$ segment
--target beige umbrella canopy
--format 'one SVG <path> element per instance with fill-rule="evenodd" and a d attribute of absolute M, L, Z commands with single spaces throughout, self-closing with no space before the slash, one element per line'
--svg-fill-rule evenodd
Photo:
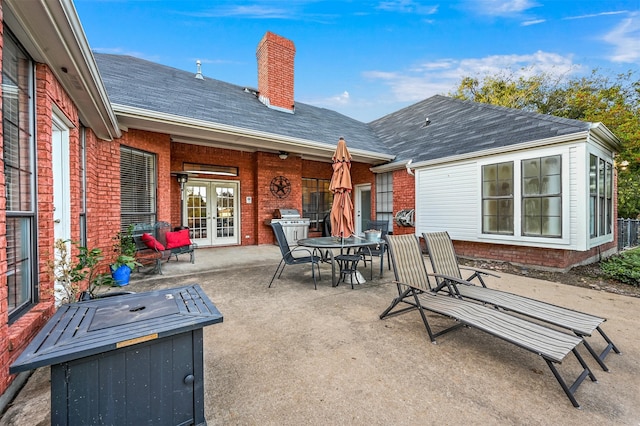
<path fill-rule="evenodd" d="M 354 220 L 353 218 L 354 210 L 351 198 L 352 185 L 350 172 L 351 164 L 351 156 L 347 148 L 345 140 L 341 137 L 339 140 L 336 150 L 333 156 L 333 173 L 330 185 L 330 190 L 334 193 L 334 197 L 330 216 L 331 222 L 331 236 L 348 237 L 354 233 Z"/>

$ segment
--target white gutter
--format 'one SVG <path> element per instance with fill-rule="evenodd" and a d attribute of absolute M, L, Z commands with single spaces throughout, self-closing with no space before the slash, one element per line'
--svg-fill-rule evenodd
<path fill-rule="evenodd" d="M 589 135 L 589 131 L 584 131 L 566 135 L 556 136 L 554 137 L 511 145 L 504 147 L 493 148 L 481 151 L 476 151 L 458 155 L 445 157 L 413 163 L 412 160 L 405 160 L 383 165 L 373 167 L 369 169 L 375 173 L 384 173 L 407 168 L 408 163 L 413 169 L 449 163 L 456 162 L 483 157 L 536 148 L 552 145 L 556 145 L 581 140 L 586 140 Z"/>
<path fill-rule="evenodd" d="M 600 139 L 609 143 L 613 149 L 613 150 L 618 151 L 621 147 L 621 142 L 614 133 L 609 130 L 604 124 L 600 122 L 591 123 L 591 131 Z"/>
<path fill-rule="evenodd" d="M 330 156 L 335 150 L 335 144 L 322 143 L 311 140 L 292 137 L 240 127 L 228 125 L 197 119 L 149 110 L 120 104 L 111 104 L 115 112 L 119 117 L 165 124 L 172 127 L 218 133 L 238 137 L 251 138 L 267 142 L 272 142 L 289 146 L 292 150 L 296 148 L 300 149 L 309 148 L 327 152 Z M 358 149 L 348 148 L 351 154 L 382 161 L 391 161 L 395 156 L 384 154 Z"/>

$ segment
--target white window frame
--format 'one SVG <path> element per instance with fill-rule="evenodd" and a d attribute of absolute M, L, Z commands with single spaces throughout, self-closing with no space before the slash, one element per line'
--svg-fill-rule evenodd
<path fill-rule="evenodd" d="M 478 209 L 478 215 L 476 235 L 479 241 L 494 241 L 507 244 L 516 242 L 540 246 L 567 246 L 570 242 L 570 201 L 571 197 L 570 190 L 570 151 L 568 146 L 552 147 L 533 150 L 529 150 L 491 157 L 477 163 L 477 201 L 481 206 L 482 200 L 482 166 L 512 161 L 514 164 L 513 168 L 514 192 L 513 196 L 514 208 L 514 235 L 488 234 L 482 233 L 482 209 Z M 531 236 L 522 235 L 522 171 L 521 167 L 522 161 L 533 158 L 546 157 L 556 155 L 561 155 L 562 219 L 562 237 L 553 237 Z"/>

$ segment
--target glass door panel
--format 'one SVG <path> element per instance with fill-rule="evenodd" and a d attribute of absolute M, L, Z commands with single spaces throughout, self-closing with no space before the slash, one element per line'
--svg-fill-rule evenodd
<path fill-rule="evenodd" d="M 202 247 L 220 245 L 228 245 L 239 244 L 238 231 L 239 222 L 238 207 L 238 182 L 210 181 L 189 181 L 186 186 L 185 206 L 183 206 L 192 241 Z"/>

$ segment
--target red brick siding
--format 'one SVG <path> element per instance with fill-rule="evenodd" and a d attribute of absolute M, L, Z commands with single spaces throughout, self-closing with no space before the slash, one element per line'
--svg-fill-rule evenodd
<path fill-rule="evenodd" d="M 87 248 L 100 248 L 105 256 L 104 271 L 112 260 L 114 255 L 113 250 L 114 237 L 120 229 L 120 145 L 118 141 L 107 141 L 98 139 L 91 130 L 87 128 L 86 135 L 86 196 Z"/>
<path fill-rule="evenodd" d="M 179 188 L 175 193 L 175 197 L 172 197 L 175 185 L 177 189 L 177 182 L 175 178 L 171 176 L 171 146 L 170 135 L 133 129 L 127 132 L 123 132 L 122 137 L 117 141 L 122 145 L 155 154 L 157 163 L 157 221 L 166 221 L 177 227 L 179 220 L 179 209 L 177 212 L 177 219 L 173 222 L 172 200 L 179 202 Z M 116 181 L 120 186 L 119 167 L 119 160 L 120 156 L 118 152 L 118 176 Z M 120 199 L 118 195 L 117 204 L 119 208 L 120 205 Z"/>
<path fill-rule="evenodd" d="M 415 209 L 415 177 L 409 174 L 404 170 L 398 170 L 393 172 L 393 210 L 394 214 L 403 209 Z M 411 234 L 415 233 L 415 227 L 407 227 L 399 226 L 394 220 L 393 233 L 397 235 Z"/>
<path fill-rule="evenodd" d="M 170 165 L 171 171 L 183 171 L 183 162 L 192 163 L 234 167 L 238 168 L 238 177 L 222 176 L 215 176 L 215 180 L 221 180 L 240 181 L 240 197 L 239 201 L 242 227 L 240 231 L 241 245 L 255 245 L 257 240 L 256 229 L 256 214 L 259 203 L 256 197 L 255 173 L 256 153 L 242 152 L 225 149 L 194 145 L 175 143 L 171 145 L 171 158 Z M 171 223 L 177 225 L 180 221 L 180 188 L 174 176 L 171 180 Z M 190 178 L 198 178 L 213 179 L 209 174 L 200 176 L 193 176 Z M 252 204 L 245 203 L 247 196 L 252 198 Z"/>
<path fill-rule="evenodd" d="M 269 99 L 270 105 L 282 108 L 289 110 L 293 110 L 294 104 L 294 67 L 295 47 L 293 42 L 270 32 L 267 32 L 259 44 L 256 53 L 258 65 L 258 88 L 260 95 Z"/>
<path fill-rule="evenodd" d="M 291 156 L 285 160 L 280 159 L 278 155 L 261 152 L 257 153 L 256 176 L 256 192 L 257 210 L 256 225 L 258 230 L 257 241 L 258 244 L 270 244 L 274 242 L 273 232 L 269 226 L 263 223 L 273 217 L 274 210 L 280 208 L 287 208 L 302 211 L 302 158 L 295 156 Z M 273 178 L 280 175 L 286 177 L 291 183 L 291 191 L 288 197 L 284 198 L 279 198 L 272 194 L 270 188 L 270 184 Z"/>
<path fill-rule="evenodd" d="M 2 218 L 0 246 L 2 278 L 0 296 L 0 310 L 2 314 L 2 326 L 0 333 L 0 360 L 2 367 L 0 374 L 0 394 L 8 387 L 13 377 L 8 374 L 8 365 L 16 359 L 19 354 L 46 322 L 54 312 L 53 282 L 50 277 L 48 263 L 52 259 L 54 242 L 53 217 L 52 118 L 54 103 L 75 127 L 69 130 L 69 167 L 72 178 L 70 183 L 71 223 L 71 239 L 78 240 L 79 233 L 80 183 L 79 178 L 80 156 L 79 122 L 77 110 L 71 100 L 53 76 L 47 65 L 36 64 L 36 148 L 37 158 L 36 171 L 38 184 L 37 189 L 38 230 L 37 241 L 40 258 L 37 259 L 39 290 L 38 298 L 39 302 L 8 327 L 8 320 L 6 276 L 6 198 L 4 192 L 4 176 L 2 176 Z M 76 255 L 75 249 L 71 254 Z"/>
<path fill-rule="evenodd" d="M 616 246 L 615 242 L 602 245 L 583 252 L 579 251 L 566 250 L 520 246 L 496 244 L 489 244 L 476 242 L 454 241 L 456 252 L 459 256 L 484 260 L 491 260 L 509 262 L 514 264 L 556 270 L 567 270 L 574 266 L 584 263 L 593 259 L 598 259 L 599 255 L 604 253 Z"/>

